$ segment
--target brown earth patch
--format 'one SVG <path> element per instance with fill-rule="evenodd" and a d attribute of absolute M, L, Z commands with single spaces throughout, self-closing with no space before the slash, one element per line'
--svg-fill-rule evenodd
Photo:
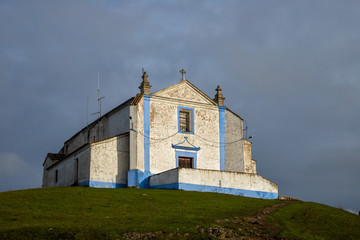
<path fill-rule="evenodd" d="M 268 223 L 265 219 L 267 216 L 277 209 L 285 206 L 291 203 L 289 201 L 272 206 L 258 211 L 256 215 L 250 217 L 240 218 L 236 217 L 232 219 L 224 219 L 216 221 L 220 225 L 214 225 L 207 230 L 209 237 L 213 239 L 249 239 L 253 240 L 268 239 L 281 239 L 277 237 L 281 230 L 281 229 Z M 226 227 L 220 226 L 225 225 Z"/>
<path fill-rule="evenodd" d="M 285 206 L 294 201 L 284 201 L 283 203 L 277 204 L 267 208 L 260 210 L 253 216 L 242 218 L 237 217 L 229 219 L 225 219 L 217 220 L 217 223 L 206 229 L 197 227 L 198 231 L 202 235 L 201 239 L 229 239 L 252 240 L 275 239 L 282 239 L 277 237 L 281 230 L 281 229 L 268 223 L 265 219 L 267 216 L 277 209 Z M 191 234 L 187 233 L 166 233 L 159 231 L 154 233 L 140 233 L 132 232 L 123 234 L 123 238 L 131 240 L 138 239 L 192 239 Z"/>

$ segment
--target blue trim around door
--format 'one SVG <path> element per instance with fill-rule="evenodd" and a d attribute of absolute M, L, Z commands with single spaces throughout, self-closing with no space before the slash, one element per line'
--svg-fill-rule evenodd
<path fill-rule="evenodd" d="M 178 158 L 181 157 L 188 157 L 193 158 L 193 166 L 191 167 L 196 168 L 197 168 L 197 152 L 193 152 L 181 151 L 176 150 L 175 152 L 176 168 L 180 167 L 179 166 L 179 163 Z"/>

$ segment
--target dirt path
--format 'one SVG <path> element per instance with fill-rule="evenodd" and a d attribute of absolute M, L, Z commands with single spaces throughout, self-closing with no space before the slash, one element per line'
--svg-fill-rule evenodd
<path fill-rule="evenodd" d="M 260 210 L 254 215 L 250 217 L 242 218 L 236 217 L 231 219 L 227 219 L 217 220 L 217 224 L 212 226 L 208 229 L 198 228 L 198 230 L 203 236 L 207 236 L 206 239 L 229 239 L 252 240 L 275 239 L 281 239 L 276 236 L 280 233 L 281 229 L 270 224 L 265 221 L 266 217 L 274 211 L 279 208 L 283 207 L 292 203 L 294 201 L 285 201 L 283 202 L 264 209 Z M 122 238 L 129 239 L 179 239 L 191 239 L 191 235 L 188 233 L 178 233 L 166 234 L 160 231 L 153 233 L 139 233 L 133 232 L 124 234 Z"/>
<path fill-rule="evenodd" d="M 285 206 L 291 203 L 291 201 L 287 201 L 258 211 L 254 216 L 243 218 L 223 219 L 216 222 L 220 225 L 214 225 L 207 230 L 208 236 L 214 239 L 249 239 L 253 240 L 262 239 L 280 239 L 276 236 L 280 233 L 281 229 L 277 227 L 270 224 L 265 220 L 267 216 L 277 209 Z M 226 227 L 220 226 L 225 225 Z"/>

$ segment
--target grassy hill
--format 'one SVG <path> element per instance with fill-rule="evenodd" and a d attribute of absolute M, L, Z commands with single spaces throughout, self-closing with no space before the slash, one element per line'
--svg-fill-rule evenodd
<path fill-rule="evenodd" d="M 192 192 L 168 190 L 128 189 L 103 189 L 72 187 L 66 188 L 50 188 L 5 192 L 0 193 L 0 239 L 153 239 L 157 238 L 178 239 L 240 238 L 246 235 L 246 239 L 274 239 L 278 238 L 297 239 L 360 239 L 360 217 L 342 210 L 324 205 L 308 202 L 255 199 L 222 194 Z"/>

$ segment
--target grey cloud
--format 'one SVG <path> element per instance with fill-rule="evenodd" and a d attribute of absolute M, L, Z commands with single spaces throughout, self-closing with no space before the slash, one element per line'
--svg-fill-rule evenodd
<path fill-rule="evenodd" d="M 0 142 L 0 154 L 14 154 L 41 175 L 41 164 L 47 152 L 57 152 L 64 141 L 86 124 L 86 95 L 90 97 L 90 112 L 96 112 L 97 72 L 100 72 L 102 93 L 106 96 L 103 102 L 103 112 L 107 111 L 131 97 L 138 91 L 142 66 L 148 72 L 153 92 L 180 81 L 178 70 L 184 68 L 188 71 L 187 78 L 212 98 L 219 83 L 223 89 L 227 106 L 247 120 L 250 134 L 257 135 L 253 140 L 254 157 L 258 162 L 259 173 L 278 183 L 281 194 L 336 205 L 341 202 L 344 208 L 357 210 L 360 196 L 356 194 L 358 178 L 355 169 L 359 169 L 360 141 L 358 122 L 360 118 L 359 75 L 360 56 L 358 23 L 360 19 L 360 5 L 358 1 L 326 1 L 195 1 L 102 1 L 31 1 L 1 1 L 0 6 L 0 106 L 2 110 Z M 26 179 L 34 185 L 40 185 L 38 177 L 28 175 Z"/>
<path fill-rule="evenodd" d="M 12 190 L 28 188 L 40 187 L 41 176 L 40 172 L 36 170 L 33 166 L 30 166 L 27 162 L 20 158 L 17 154 L 13 153 L 2 153 L 0 156 L 0 188 L 3 190 Z"/>

